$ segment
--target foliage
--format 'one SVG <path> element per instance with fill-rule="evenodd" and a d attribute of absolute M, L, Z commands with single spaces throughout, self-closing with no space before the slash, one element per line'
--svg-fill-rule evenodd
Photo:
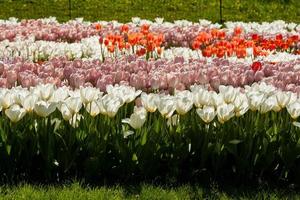
<path fill-rule="evenodd" d="M 299 182 L 300 129 L 292 124 L 287 111 L 275 112 L 274 111 L 262 114 L 256 111 L 249 111 L 245 115 L 233 119 L 223 124 L 216 119 L 208 125 L 203 122 L 197 114 L 195 108 L 186 114 L 176 118 L 172 117 L 172 122 L 166 119 L 157 111 L 153 113 L 148 113 L 146 121 L 142 128 L 136 129 L 134 133 L 129 130 L 129 126 L 122 124 L 122 119 L 129 117 L 133 110 L 133 102 L 120 108 L 115 118 L 111 118 L 101 114 L 93 117 L 85 110 L 79 111 L 83 118 L 75 128 L 67 121 L 63 120 L 60 113 L 56 111 L 46 118 L 40 117 L 33 113 L 28 114 L 17 123 L 12 122 L 2 113 L 0 119 L 0 163 L 1 180 L 5 182 L 13 180 L 25 180 L 57 182 L 75 177 L 86 181 L 131 181 L 155 179 L 159 181 L 173 182 L 178 180 L 208 182 L 212 180 L 230 180 L 237 183 L 247 180 L 268 180 Z"/>
<path fill-rule="evenodd" d="M 122 22 L 129 21 L 131 17 L 138 16 L 143 18 L 152 19 L 156 17 L 163 17 L 169 21 L 177 19 L 185 19 L 193 21 L 197 21 L 204 18 L 215 22 L 219 20 L 219 1 L 201 0 L 152 0 L 150 1 L 138 0 L 71 0 L 71 18 L 79 17 L 83 17 L 87 20 L 118 20 Z M 272 21 L 277 19 L 281 19 L 287 21 L 300 22 L 300 1 L 296 0 L 245 0 L 247 1 L 238 0 L 234 1 L 230 0 L 223 0 L 223 19 L 226 21 Z M 69 0 L 20 0 L 16 1 L 12 0 L 2 0 L 0 3 L 0 18 L 16 17 L 21 18 L 39 18 L 43 17 L 54 16 L 63 21 L 70 19 L 69 4 Z"/>

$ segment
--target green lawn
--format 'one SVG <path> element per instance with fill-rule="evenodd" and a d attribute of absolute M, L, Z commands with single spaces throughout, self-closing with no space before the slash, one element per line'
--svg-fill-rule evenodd
<path fill-rule="evenodd" d="M 216 186 L 212 186 L 208 188 L 187 185 L 178 187 L 166 187 L 146 185 L 128 186 L 100 187 L 94 188 L 85 186 L 83 187 L 77 183 L 63 186 L 49 186 L 41 187 L 43 186 L 22 185 L 15 187 L 8 187 L 4 186 L 0 187 L 0 199 L 12 199 L 16 200 L 21 199 L 28 199 L 33 200 L 37 199 L 66 200 L 70 199 L 74 200 L 91 199 L 106 199 L 110 200 L 115 199 L 147 199 L 151 200 L 160 199 L 168 199 L 172 200 L 181 199 L 225 199 L 223 200 L 232 199 L 300 199 L 300 194 L 298 193 L 287 190 L 253 189 L 245 189 L 233 188 L 225 190 L 221 190 Z"/>
<path fill-rule="evenodd" d="M 131 17 L 136 16 L 149 19 L 153 19 L 158 16 L 163 17 L 169 21 L 177 19 L 185 19 L 193 21 L 198 21 L 199 17 L 211 20 L 215 22 L 219 20 L 219 0 L 71 0 L 71 18 L 83 17 L 87 20 L 118 20 L 124 22 L 131 20 Z M 300 0 L 223 0 L 223 17 L 225 20 L 260 21 L 271 21 L 278 19 L 300 23 Z M 52 16 L 56 16 L 61 22 L 70 19 L 69 12 L 69 0 L 0 0 L 0 18 L 7 18 L 13 16 L 20 18 L 38 18 Z"/>

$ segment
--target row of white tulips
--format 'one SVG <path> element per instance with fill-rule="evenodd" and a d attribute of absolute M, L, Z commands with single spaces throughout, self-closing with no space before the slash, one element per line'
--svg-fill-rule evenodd
<path fill-rule="evenodd" d="M 21 57 L 27 60 L 36 61 L 42 59 L 50 59 L 57 56 L 66 56 L 70 59 L 79 58 L 102 59 L 103 57 L 107 57 L 110 55 L 105 47 L 99 44 L 99 37 L 92 37 L 88 38 L 82 40 L 78 43 L 57 42 L 45 41 L 36 41 L 32 38 L 25 40 L 17 40 L 13 42 L 10 42 L 7 40 L 0 42 L 0 58 L 15 57 Z"/>
<path fill-rule="evenodd" d="M 220 123 L 224 123 L 234 117 L 240 117 L 250 110 L 265 113 L 272 111 L 278 112 L 286 108 L 294 122 L 300 115 L 300 98 L 294 93 L 280 91 L 264 83 L 256 83 L 251 86 L 247 86 L 243 89 L 230 86 L 220 86 L 219 93 L 213 91 L 209 91 L 202 86 L 196 85 L 191 86 L 190 90 L 180 91 L 175 91 L 174 95 L 152 93 L 148 94 L 131 87 L 119 85 L 113 86 L 107 86 L 107 94 L 103 93 L 96 88 L 88 87 L 75 90 L 71 90 L 65 87 L 57 88 L 51 84 L 41 85 L 28 89 L 18 87 L 10 89 L 0 89 L 0 104 L 2 112 L 14 123 L 19 122 L 27 113 L 35 113 L 41 117 L 47 117 L 57 109 L 59 110 L 64 120 L 69 121 L 72 126 L 76 126 L 77 121 L 82 119 L 81 110 L 85 109 L 93 118 L 99 114 L 114 118 L 120 108 L 126 104 L 136 101 L 134 111 L 128 119 L 124 119 L 122 123 L 128 123 L 132 128 L 137 129 L 141 128 L 147 119 L 147 112 L 152 113 L 158 110 L 160 114 L 171 122 L 176 124 L 176 119 L 182 115 L 186 114 L 194 107 L 197 113 L 205 123 L 211 123 L 216 116 Z"/>

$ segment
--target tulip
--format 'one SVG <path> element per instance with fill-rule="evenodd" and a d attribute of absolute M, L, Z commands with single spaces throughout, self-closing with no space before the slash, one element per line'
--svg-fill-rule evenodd
<path fill-rule="evenodd" d="M 48 100 L 51 101 L 56 102 L 58 103 L 64 101 L 69 95 L 69 89 L 65 87 L 60 87 L 54 91 L 52 97 Z"/>
<path fill-rule="evenodd" d="M 82 102 L 80 97 L 76 96 L 70 96 L 72 97 L 68 97 L 64 102 L 68 107 L 72 114 L 73 115 L 79 113 L 79 112 L 82 107 Z"/>
<path fill-rule="evenodd" d="M 219 122 L 223 124 L 223 123 L 227 121 L 235 115 L 234 110 L 234 105 L 230 104 L 223 104 L 217 107 L 217 115 Z"/>
<path fill-rule="evenodd" d="M 275 94 L 278 104 L 281 108 L 284 108 L 289 103 L 291 96 L 292 93 L 290 92 L 277 91 Z"/>
<path fill-rule="evenodd" d="M 11 91 L 7 90 L 8 91 L 2 90 L 1 93 L 2 91 L 2 95 L 0 97 L 0 107 L 1 105 L 2 109 L 6 109 L 12 105 L 13 103 L 14 105 L 14 95 Z"/>
<path fill-rule="evenodd" d="M 298 101 L 297 101 L 293 103 L 288 105 L 287 108 L 287 110 L 291 117 L 295 120 L 300 116 L 300 102 Z"/>
<path fill-rule="evenodd" d="M 11 71 L 7 71 L 7 81 L 9 85 L 14 86 L 16 81 L 17 81 L 17 76 L 18 78 L 17 72 L 13 70 L 9 70 Z"/>
<path fill-rule="evenodd" d="M 159 96 L 157 94 L 153 93 L 148 94 L 144 93 L 142 93 L 141 96 L 141 101 L 143 106 L 147 111 L 152 113 L 156 111 L 157 109 L 157 104 L 159 100 Z"/>
<path fill-rule="evenodd" d="M 72 111 L 70 110 L 66 103 L 61 103 L 58 107 L 58 108 L 60 111 L 64 120 L 68 121 L 72 119 L 73 115 Z"/>
<path fill-rule="evenodd" d="M 119 97 L 115 96 L 114 96 L 111 94 L 107 94 L 102 97 L 102 98 L 97 101 L 100 110 L 100 114 L 101 113 L 110 117 L 115 117 L 119 109 L 124 103 L 123 99 Z"/>
<path fill-rule="evenodd" d="M 177 92 L 177 91 L 175 92 L 176 102 L 176 110 L 179 115 L 184 115 L 192 109 L 193 105 L 193 96 L 191 92 L 186 90 L 185 91 Z"/>
<path fill-rule="evenodd" d="M 123 99 L 123 102 L 128 103 L 133 102 L 136 97 L 140 95 L 142 91 L 141 90 L 137 90 L 133 87 L 122 85 L 121 86 L 113 87 L 115 88 L 107 93 L 112 94 L 118 96 Z"/>
<path fill-rule="evenodd" d="M 43 100 L 46 101 L 51 98 L 52 95 L 54 91 L 54 85 L 50 84 L 45 84 L 43 85 L 38 85 L 38 86 L 34 88 L 34 93 L 38 96 Z"/>
<path fill-rule="evenodd" d="M 225 86 L 221 85 L 220 87 L 219 85 L 219 91 L 223 98 L 224 102 L 228 104 L 234 102 L 235 99 L 237 94 L 237 90 L 235 89 L 231 86 Z"/>
<path fill-rule="evenodd" d="M 57 104 L 57 103 L 52 102 L 38 101 L 34 106 L 34 110 L 36 113 L 38 115 L 42 117 L 46 117 L 48 116 L 55 111 Z"/>
<path fill-rule="evenodd" d="M 206 105 L 202 108 L 197 108 L 196 111 L 198 115 L 205 123 L 209 123 L 215 118 L 216 114 L 217 114 L 214 106 L 206 106 Z"/>
<path fill-rule="evenodd" d="M 34 109 L 34 107 L 36 103 L 39 99 L 37 95 L 33 94 L 28 94 L 23 100 L 22 102 L 21 100 L 21 104 L 26 111 L 28 112 L 32 112 Z"/>
<path fill-rule="evenodd" d="M 193 95 L 194 105 L 199 108 L 200 107 L 202 107 L 204 105 L 209 105 L 211 104 L 211 100 L 212 96 L 210 95 L 213 93 L 208 92 L 210 91 L 205 90 L 202 88 L 197 88 L 196 90 L 192 90 Z"/>
<path fill-rule="evenodd" d="M 223 95 L 219 93 L 218 95 L 216 92 L 211 92 L 212 100 L 212 101 L 210 100 L 215 107 L 217 107 L 221 105 L 225 104 L 225 102 L 223 98 Z"/>
<path fill-rule="evenodd" d="M 253 111 L 255 111 L 259 109 L 261 105 L 265 100 L 266 99 L 266 95 L 258 92 L 247 93 L 249 99 L 250 109 Z"/>
<path fill-rule="evenodd" d="M 25 109 L 20 107 L 18 104 L 15 104 L 13 105 L 9 108 L 5 110 L 5 113 L 8 118 L 13 122 L 15 123 L 22 119 L 25 115 L 26 114 L 26 110 Z"/>
<path fill-rule="evenodd" d="M 145 108 L 143 107 L 138 107 L 140 108 L 135 107 L 134 110 L 133 114 L 131 115 L 129 119 L 127 118 L 122 120 L 123 123 L 125 123 L 129 124 L 132 128 L 137 129 L 141 128 L 145 122 L 147 118 L 147 112 Z"/>
<path fill-rule="evenodd" d="M 99 89 L 91 87 L 87 87 L 85 88 L 81 87 L 80 90 L 80 95 L 83 103 L 86 104 L 87 104 L 97 99 L 102 96 L 102 94 Z"/>
<path fill-rule="evenodd" d="M 255 61 L 257 62 L 253 62 L 251 66 L 251 69 L 256 72 L 257 71 L 261 70 L 262 66 L 261 62 Z"/>
<path fill-rule="evenodd" d="M 159 102 L 158 102 L 157 106 L 158 110 L 161 114 L 163 117 L 170 118 L 175 110 L 176 110 L 176 107 L 175 102 L 176 104 L 174 97 L 170 96 L 160 96 Z"/>
<path fill-rule="evenodd" d="M 86 105 L 86 109 L 89 114 L 93 117 L 97 116 L 100 112 L 101 111 L 99 107 L 97 102 L 93 101 L 91 102 Z"/>
<path fill-rule="evenodd" d="M 267 84 L 263 82 L 259 84 L 257 84 L 257 88 L 259 91 L 268 95 L 272 95 L 275 91 L 276 89 L 275 87 L 271 85 L 267 85 Z"/>
<path fill-rule="evenodd" d="M 244 115 L 249 109 L 250 108 L 248 99 L 246 95 L 241 93 L 238 93 L 236 97 L 233 103 L 233 104 L 235 107 L 235 115 L 238 117 Z"/>
<path fill-rule="evenodd" d="M 271 96 L 269 97 L 263 101 L 261 105 L 260 106 L 259 111 L 264 114 L 265 113 L 270 111 L 273 110 L 277 112 L 281 109 L 278 104 L 275 96 Z"/>
<path fill-rule="evenodd" d="M 20 89 L 16 89 L 14 93 L 15 93 L 14 98 L 14 102 L 17 104 L 21 105 L 27 95 L 29 95 L 29 91 L 28 90 Z"/>

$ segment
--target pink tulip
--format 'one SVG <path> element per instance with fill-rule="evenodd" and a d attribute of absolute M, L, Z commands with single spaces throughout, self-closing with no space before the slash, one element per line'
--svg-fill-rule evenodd
<path fill-rule="evenodd" d="M 9 70 L 11 71 L 7 71 L 6 74 L 7 79 L 7 83 L 12 86 L 13 85 L 14 85 L 17 80 L 18 76 L 17 77 L 17 72 L 13 70 Z"/>

